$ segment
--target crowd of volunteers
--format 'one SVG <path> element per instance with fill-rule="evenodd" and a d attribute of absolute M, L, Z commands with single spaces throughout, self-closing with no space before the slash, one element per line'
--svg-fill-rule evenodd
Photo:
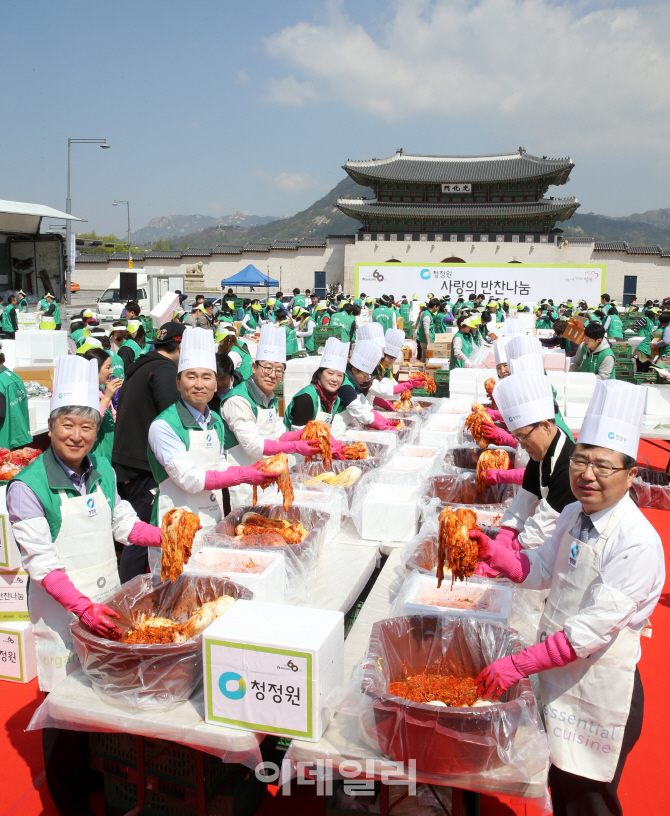
<path fill-rule="evenodd" d="M 555 814 L 621 814 L 617 788 L 627 756 L 640 735 L 644 698 L 639 670 L 640 636 L 649 633 L 649 618 L 661 594 L 665 576 L 661 538 L 627 493 L 637 473 L 636 461 L 646 391 L 638 385 L 615 379 L 614 342 L 641 336 L 634 353 L 638 372 L 662 365 L 670 334 L 670 300 L 621 307 L 605 294 L 595 310 L 581 303 L 544 301 L 535 309 L 535 336 L 530 336 L 516 317 L 529 307 L 478 297 L 455 300 L 335 295 L 330 300 L 294 289 L 292 297 L 235 300 L 230 292 L 218 310 L 202 295 L 187 312 L 181 305 L 150 340 L 138 303 L 126 303 L 124 318 L 106 328 L 85 308 L 69 325 L 70 353 L 57 361 L 50 407 L 48 449 L 10 481 L 6 495 L 7 512 L 29 577 L 29 611 L 37 646 L 39 685 L 47 695 L 78 665 L 68 625 L 77 617 L 96 635 L 113 631 L 115 614 L 104 601 L 123 584 L 160 564 L 161 518 L 174 506 L 197 513 L 204 534 L 233 509 L 251 505 L 252 488 L 269 478 L 255 466 L 262 458 L 284 452 L 290 458 L 316 455 L 319 442 L 300 439 L 309 420 L 323 421 L 331 427 L 333 459 L 343 458 L 341 432 L 352 426 L 379 431 L 396 430 L 385 416 L 400 393 L 425 387 L 422 378 L 397 381 L 393 369 L 407 339 L 415 342 L 415 354 L 425 361 L 436 335 L 454 327 L 448 369 L 477 366 L 476 350 L 493 347 L 497 380 L 484 431 L 490 444 L 526 452 L 528 465 L 509 470 L 488 470 L 485 484 L 514 484 L 517 490 L 495 537 L 472 530 L 479 554 L 477 574 L 548 593 L 534 645 L 490 664 L 476 680 L 484 696 L 495 699 L 520 679 L 537 673 L 551 760 L 549 781 Z M 42 732 L 49 789 L 60 814 L 91 814 L 82 772 L 83 734 L 48 727 Z M 543 367 L 543 350 L 559 346 L 571 359 L 570 370 L 595 373 L 598 381 L 576 441 L 558 408 L 555 391 Z M 27 397 L 21 379 L 6 368 L 0 353 L 0 446 L 11 450 L 30 443 Z M 317 369 L 280 413 L 277 395 L 289 359 L 301 354 L 321 355 Z M 564 723 L 596 722 L 610 749 L 596 752 L 584 741 L 565 737 Z M 2 335 L 10 340 L 18 329 L 16 311 L 27 307 L 24 292 L 9 297 L 2 313 Z M 49 292 L 39 303 L 40 329 L 61 329 L 61 315 Z M 339 334 L 316 344 L 315 329 L 336 326 Z M 578 322 L 584 338 L 577 344 L 563 335 Z"/>

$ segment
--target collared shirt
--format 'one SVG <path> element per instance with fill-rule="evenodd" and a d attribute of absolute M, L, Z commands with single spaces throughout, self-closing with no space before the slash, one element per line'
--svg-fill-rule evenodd
<path fill-rule="evenodd" d="M 177 455 L 187 451 L 186 446 L 173 429 L 165 420 L 157 419 L 151 423 L 149 431 L 148 442 L 155 457 L 164 468 Z M 212 415 L 210 409 L 206 405 L 204 413 L 182 401 L 195 421 L 202 430 L 206 431 Z"/>
<path fill-rule="evenodd" d="M 275 397 L 274 392 L 270 394 L 265 394 L 258 386 L 251 377 L 247 382 L 247 388 L 254 401 L 261 402 L 267 409 L 273 401 Z"/>
<path fill-rule="evenodd" d="M 264 454 L 264 447 L 265 439 L 260 436 L 254 412 L 250 403 L 245 397 L 235 395 L 227 398 L 222 404 L 221 413 L 222 417 L 236 438 L 243 452 L 254 461 L 261 458 Z M 250 395 L 266 409 L 270 407 L 275 394 L 265 395 L 255 383 L 252 377 L 245 382 Z M 280 420 L 275 423 L 274 435 L 270 438 L 275 440 L 279 439 L 286 429 Z"/>

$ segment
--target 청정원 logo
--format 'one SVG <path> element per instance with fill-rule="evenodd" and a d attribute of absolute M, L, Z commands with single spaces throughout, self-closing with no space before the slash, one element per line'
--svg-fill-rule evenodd
<path fill-rule="evenodd" d="M 227 698 L 233 700 L 238 700 L 244 697 L 246 693 L 246 683 L 239 673 L 231 672 L 224 672 L 219 679 L 219 688 L 222 694 Z M 229 689 L 227 684 L 235 682 L 239 683 L 236 689 Z"/>
<path fill-rule="evenodd" d="M 94 507 L 94 499 L 92 498 L 88 498 L 86 504 L 89 509 L 93 509 Z"/>
<path fill-rule="evenodd" d="M 420 277 L 425 280 L 429 280 L 431 277 L 431 273 L 429 269 L 425 268 L 420 271 Z"/>

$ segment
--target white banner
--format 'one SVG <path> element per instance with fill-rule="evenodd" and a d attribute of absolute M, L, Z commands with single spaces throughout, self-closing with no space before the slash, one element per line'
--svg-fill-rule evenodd
<path fill-rule="evenodd" d="M 589 305 L 596 305 L 605 289 L 605 264 L 588 265 L 582 264 L 552 265 L 510 264 L 437 264 L 428 266 L 417 264 L 387 263 L 378 264 L 358 263 L 356 267 L 356 296 L 362 293 L 377 298 L 384 294 L 393 295 L 397 302 L 404 294 L 410 299 L 415 294 L 425 303 L 430 292 L 437 297 L 449 295 L 454 303 L 461 295 L 466 301 L 481 293 L 487 298 L 507 299 L 512 303 L 537 303 L 543 298 L 552 298 L 556 304 L 570 299 L 574 302 L 584 299 Z"/>

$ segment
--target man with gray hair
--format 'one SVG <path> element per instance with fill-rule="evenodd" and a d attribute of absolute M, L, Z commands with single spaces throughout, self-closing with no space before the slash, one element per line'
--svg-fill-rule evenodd
<path fill-rule="evenodd" d="M 161 530 L 139 520 L 132 506 L 118 497 L 114 470 L 108 461 L 91 453 L 101 421 L 97 362 L 68 354 L 57 361 L 49 422 L 50 448 L 16 476 L 7 490 L 7 506 L 14 537 L 20 548 L 23 568 L 30 577 L 28 600 L 30 617 L 36 644 L 39 686 L 48 693 L 80 665 L 69 626 L 77 617 L 91 632 L 104 638 L 119 632 L 113 619 L 119 615 L 103 603 L 120 587 L 114 541 L 124 544 L 160 545 Z M 60 814 L 94 814 L 88 802 L 85 780 L 85 734 L 48 728 L 42 731 L 46 777 L 52 797 Z"/>

